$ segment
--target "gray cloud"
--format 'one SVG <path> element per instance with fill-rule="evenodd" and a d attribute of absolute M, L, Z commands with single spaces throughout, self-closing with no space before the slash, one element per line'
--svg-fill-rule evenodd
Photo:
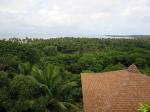
<path fill-rule="evenodd" d="M 38 0 L 0 0 L 0 32 L 13 33 L 11 32 L 18 33 L 46 33 L 58 35 L 84 34 L 88 35 L 93 34 L 149 34 L 148 30 L 150 26 L 149 22 L 150 14 L 150 9 L 149 0 L 92 0 Z"/>

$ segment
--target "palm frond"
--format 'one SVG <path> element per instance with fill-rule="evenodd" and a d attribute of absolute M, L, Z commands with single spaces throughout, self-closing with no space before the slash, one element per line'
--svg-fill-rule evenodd
<path fill-rule="evenodd" d="M 75 82 L 70 82 L 60 85 L 59 90 L 58 88 L 59 93 L 58 91 L 59 95 L 64 94 L 69 92 L 72 88 L 77 86 L 77 83 Z"/>
<path fill-rule="evenodd" d="M 29 75 L 31 71 L 31 67 L 30 63 L 26 62 L 28 63 L 22 63 L 18 65 L 19 73 L 25 75 Z"/>
<path fill-rule="evenodd" d="M 39 82 L 43 84 L 44 84 L 46 80 L 45 79 L 43 71 L 38 68 L 35 66 L 33 66 L 32 69 L 31 75 Z"/>
<path fill-rule="evenodd" d="M 70 109 L 74 110 L 74 112 L 77 112 L 79 109 L 75 104 L 67 102 L 63 102 L 64 105 Z"/>

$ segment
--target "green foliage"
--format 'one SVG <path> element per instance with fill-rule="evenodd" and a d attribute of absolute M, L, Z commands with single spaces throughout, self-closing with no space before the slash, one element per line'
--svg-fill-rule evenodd
<path fill-rule="evenodd" d="M 30 44 L 26 44 L 15 40 L 10 41 L 0 40 L 0 55 L 8 55 L 8 54 L 16 56 L 23 61 L 28 61 L 32 63 L 36 63 L 38 61 L 39 55 L 37 52 L 37 50 L 33 48 L 32 47 Z"/>
<path fill-rule="evenodd" d="M 10 112 L 10 111 L 12 107 L 12 102 L 9 97 L 8 90 L 4 89 L 0 89 L 0 112 Z M 7 89 L 8 89 L 8 88 L 7 87 Z"/>
<path fill-rule="evenodd" d="M 135 64 L 140 67 L 143 68 L 145 68 L 146 62 L 146 60 L 142 58 L 136 58 L 135 60 Z"/>
<path fill-rule="evenodd" d="M 18 66 L 18 68 L 19 74 L 28 75 L 30 74 L 32 67 L 31 69 L 31 64 L 28 62 L 24 63 L 20 63 Z"/>
<path fill-rule="evenodd" d="M 150 76 L 150 67 L 146 66 L 145 68 L 139 70 L 141 71 L 141 72 L 149 76 Z"/>
<path fill-rule="evenodd" d="M 49 96 L 50 102 L 49 100 L 48 108 L 53 112 L 58 112 L 60 111 L 65 112 L 70 110 L 73 109 L 77 110 L 78 109 L 77 106 L 76 106 L 71 102 L 69 101 L 72 100 L 68 98 L 69 93 L 72 88 L 78 85 L 74 82 L 65 82 L 62 78 L 62 76 L 59 68 L 49 64 L 49 65 L 46 66 L 44 70 L 41 70 L 35 66 L 33 67 L 32 71 L 32 75 L 39 83 L 43 84 L 48 88 L 49 92 Z"/>
<path fill-rule="evenodd" d="M 9 97 L 9 91 L 10 81 L 12 81 L 8 78 L 8 74 L 5 72 L 1 72 L 0 70 L 0 112 L 5 112 L 10 111 L 12 104 L 12 103 Z"/>
<path fill-rule="evenodd" d="M 49 56 L 53 56 L 57 55 L 57 47 L 55 46 L 47 46 L 43 48 L 43 50 L 45 54 L 45 55 Z"/>
<path fill-rule="evenodd" d="M 116 70 L 124 69 L 130 65 L 134 63 L 137 65 L 141 72 L 145 74 L 150 75 L 150 39 L 148 38 L 119 39 L 78 38 L 66 38 L 40 39 L 28 39 L 30 38 L 23 39 L 14 38 L 7 40 L 0 40 L 0 112 L 75 112 L 82 111 L 82 94 L 80 74 L 82 72 L 102 72 Z M 142 106 L 141 109 L 142 109 L 148 106 Z"/>
<path fill-rule="evenodd" d="M 138 110 L 138 112 L 150 112 L 150 105 L 148 104 L 140 104 L 140 106 Z"/>
<path fill-rule="evenodd" d="M 13 106 L 12 111 L 15 112 L 20 112 L 24 111 L 26 112 L 30 111 L 35 112 L 41 112 L 41 111 L 46 109 L 46 105 L 48 104 L 48 98 L 47 94 L 48 90 L 42 85 L 36 81 L 33 77 L 29 76 L 19 75 L 17 76 L 12 80 L 10 86 L 11 84 L 10 91 L 10 96 L 13 102 Z"/>
<path fill-rule="evenodd" d="M 96 66 L 94 66 L 96 63 L 96 57 L 95 59 L 94 55 L 85 55 L 83 56 L 79 59 L 78 64 L 81 68 L 83 70 L 87 70 L 96 71 Z"/>
<path fill-rule="evenodd" d="M 109 71 L 120 70 L 125 69 L 125 66 L 124 65 L 119 63 L 119 64 L 112 65 L 108 65 L 103 71 Z"/>
<path fill-rule="evenodd" d="M 8 78 L 8 74 L 5 72 L 0 71 L 0 88 L 2 88 L 8 86 L 10 82 L 10 79 Z"/>
<path fill-rule="evenodd" d="M 38 83 L 31 77 L 29 76 L 19 75 L 15 77 L 11 82 L 11 92 L 12 98 L 19 99 L 17 98 L 22 98 L 26 99 L 27 98 L 34 97 L 35 92 L 34 94 L 34 92 L 38 89 Z"/>
<path fill-rule="evenodd" d="M 11 72 L 16 70 L 19 63 L 20 63 L 20 59 L 16 56 L 9 54 L 8 55 L 4 55 L 0 56 L 0 70 L 3 71 Z"/>

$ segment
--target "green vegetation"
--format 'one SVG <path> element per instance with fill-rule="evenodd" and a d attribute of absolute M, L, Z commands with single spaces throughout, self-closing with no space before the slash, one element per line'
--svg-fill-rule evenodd
<path fill-rule="evenodd" d="M 150 112 L 150 105 L 148 104 L 140 104 L 140 108 L 137 110 L 140 112 Z"/>
<path fill-rule="evenodd" d="M 103 72 L 115 70 L 124 69 L 130 65 L 134 63 L 137 65 L 141 72 L 147 75 L 150 75 L 150 38 L 145 37 L 141 38 L 137 38 L 127 39 L 108 39 L 86 38 L 54 38 L 45 40 L 43 39 L 31 39 L 27 38 L 22 40 L 15 38 L 7 40 L 0 40 L 0 112 L 82 112 L 82 96 L 80 76 L 80 72 Z"/>

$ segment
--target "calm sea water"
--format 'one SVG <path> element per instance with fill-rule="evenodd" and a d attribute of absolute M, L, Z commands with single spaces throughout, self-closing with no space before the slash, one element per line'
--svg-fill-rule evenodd
<path fill-rule="evenodd" d="M 50 38 L 65 37 L 78 37 L 83 38 L 81 37 L 92 38 L 130 38 L 132 37 L 126 36 L 121 37 L 123 36 L 117 36 L 113 37 L 113 36 L 99 35 L 64 35 L 60 36 L 62 35 L 58 35 L 44 34 L 26 34 L 12 33 L 0 33 L 0 39 L 4 39 L 15 38 L 22 38 L 22 39 L 27 37 L 30 38 L 42 38 L 46 39 Z"/>

